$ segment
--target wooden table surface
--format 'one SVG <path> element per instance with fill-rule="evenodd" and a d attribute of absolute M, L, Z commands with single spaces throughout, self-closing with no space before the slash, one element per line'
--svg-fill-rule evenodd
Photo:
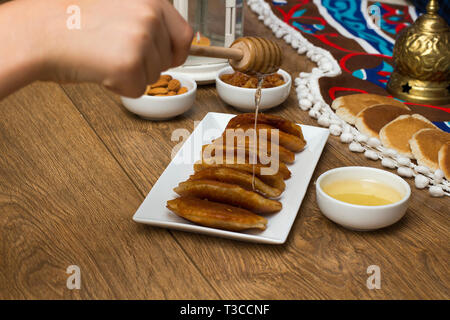
<path fill-rule="evenodd" d="M 426 191 L 419 191 L 412 186 L 412 196 L 406 216 L 397 224 L 376 232 L 352 232 L 333 223 L 321 214 L 315 202 L 314 182 L 323 171 L 342 166 L 359 165 L 380 167 L 379 162 L 372 162 L 361 155 L 352 153 L 334 137 L 330 137 L 314 174 L 287 241 L 284 245 L 263 245 L 235 241 L 141 225 L 132 221 L 132 216 L 170 161 L 171 148 L 177 143 L 170 140 L 171 132 L 177 128 L 193 129 L 194 121 L 202 119 L 207 112 L 238 113 L 218 98 L 214 85 L 199 88 L 194 107 L 187 113 L 170 121 L 158 122 L 144 121 L 126 111 L 117 96 L 96 85 L 61 85 L 45 83 L 35 83 L 0 102 L 0 299 L 91 299 L 119 298 L 132 299 L 383 299 L 411 299 L 449 298 L 449 212 L 450 202 L 448 198 L 431 198 Z M 294 89 L 287 101 L 271 112 L 305 124 L 317 125 L 307 114 L 298 108 Z M 277 40 L 286 56 L 282 67 L 295 76 L 298 72 L 310 70 L 313 66 L 281 40 Z M 275 38 L 248 9 L 246 15 L 246 34 Z M 68 265 L 78 265 L 81 271 L 81 290 L 69 290 L 66 286 Z M 369 290 L 366 285 L 369 265 L 379 265 L 381 272 L 381 290 Z"/>

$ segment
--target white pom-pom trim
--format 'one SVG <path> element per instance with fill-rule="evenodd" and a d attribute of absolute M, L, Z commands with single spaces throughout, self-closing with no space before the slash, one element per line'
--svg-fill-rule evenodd
<path fill-rule="evenodd" d="M 409 158 L 405 157 L 398 157 L 397 160 L 398 164 L 402 166 L 409 166 L 411 162 L 411 160 Z"/>
<path fill-rule="evenodd" d="M 383 158 L 381 164 L 385 167 L 392 169 L 396 168 L 396 164 L 395 161 L 389 158 Z"/>
<path fill-rule="evenodd" d="M 399 167 L 397 170 L 397 171 L 400 176 L 407 177 L 411 177 L 415 174 L 414 173 L 412 169 L 408 167 Z"/>
<path fill-rule="evenodd" d="M 363 146 L 361 146 L 361 144 L 357 142 L 352 142 L 351 144 L 350 142 L 349 148 L 352 152 L 356 152 L 361 153 L 359 152 L 364 152 L 365 150 Z"/>
<path fill-rule="evenodd" d="M 345 143 L 349 143 L 353 141 L 353 134 L 346 132 L 344 132 L 340 137 L 341 142 Z M 377 157 L 378 159 L 378 156 Z"/>
<path fill-rule="evenodd" d="M 442 187 L 438 186 L 431 186 L 429 189 L 429 193 L 434 197 L 442 197 L 444 195 L 444 191 L 443 191 Z"/>
<path fill-rule="evenodd" d="M 423 175 L 422 174 L 418 174 L 415 178 L 415 186 L 420 189 L 422 189 L 428 186 L 429 182 L 429 179 Z"/>
<path fill-rule="evenodd" d="M 378 155 L 375 151 L 371 150 L 366 150 L 364 154 L 366 158 L 373 160 L 377 160 L 379 159 Z"/>
<path fill-rule="evenodd" d="M 335 136 L 339 136 L 342 132 L 342 130 L 341 126 L 335 125 L 337 124 L 332 124 L 331 126 L 330 124 L 329 130 L 331 134 Z"/>

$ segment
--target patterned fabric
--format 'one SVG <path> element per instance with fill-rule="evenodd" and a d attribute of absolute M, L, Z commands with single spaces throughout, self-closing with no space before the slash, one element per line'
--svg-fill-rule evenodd
<path fill-rule="evenodd" d="M 396 35 L 411 24 L 419 15 L 413 6 L 401 6 L 364 0 L 291 0 L 284 3 L 280 1 L 272 1 L 273 11 L 285 22 L 300 32 L 312 43 L 329 51 L 339 63 L 342 69 L 342 75 L 331 78 L 321 78 L 319 83 L 323 97 L 328 104 L 336 97 L 348 94 L 359 93 L 373 93 L 383 95 L 389 95 L 385 90 L 390 75 L 393 70 L 392 53 Z M 444 106 L 425 105 L 405 102 L 413 111 L 423 115 L 435 123 L 444 130 L 450 132 L 450 105 Z"/>

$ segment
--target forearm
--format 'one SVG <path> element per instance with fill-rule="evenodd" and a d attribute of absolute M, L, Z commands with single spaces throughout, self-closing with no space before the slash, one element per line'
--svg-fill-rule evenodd
<path fill-rule="evenodd" d="M 20 1 L 14 1 L 0 5 L 0 99 L 20 88 L 36 80 L 37 80 L 42 61 L 40 59 L 40 52 L 36 48 L 37 39 L 32 35 L 37 32 L 35 25 L 33 29 L 29 16 L 30 10 L 25 8 L 28 3 Z"/>
<path fill-rule="evenodd" d="M 103 85 L 121 95 L 135 97 L 142 95 L 148 83 L 156 81 L 161 71 L 182 64 L 186 58 L 193 35 L 192 29 L 167 0 L 136 0 L 130 1 L 114 0 L 16 0 L 0 5 L 0 99 L 20 88 L 36 80 L 44 80 L 60 82 L 94 82 Z M 74 28 L 70 21 L 79 21 Z"/>

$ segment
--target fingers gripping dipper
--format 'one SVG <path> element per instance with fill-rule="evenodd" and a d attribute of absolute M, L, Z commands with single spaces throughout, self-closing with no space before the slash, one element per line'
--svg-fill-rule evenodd
<path fill-rule="evenodd" d="M 212 57 L 219 58 L 228 58 L 231 66 L 237 71 L 247 74 L 270 74 L 276 72 L 279 68 L 282 62 L 282 52 L 278 45 L 274 42 L 263 38 L 253 37 L 244 37 L 238 39 L 233 42 L 230 48 L 207 46 L 202 46 L 192 45 L 190 51 L 191 55 Z"/>

